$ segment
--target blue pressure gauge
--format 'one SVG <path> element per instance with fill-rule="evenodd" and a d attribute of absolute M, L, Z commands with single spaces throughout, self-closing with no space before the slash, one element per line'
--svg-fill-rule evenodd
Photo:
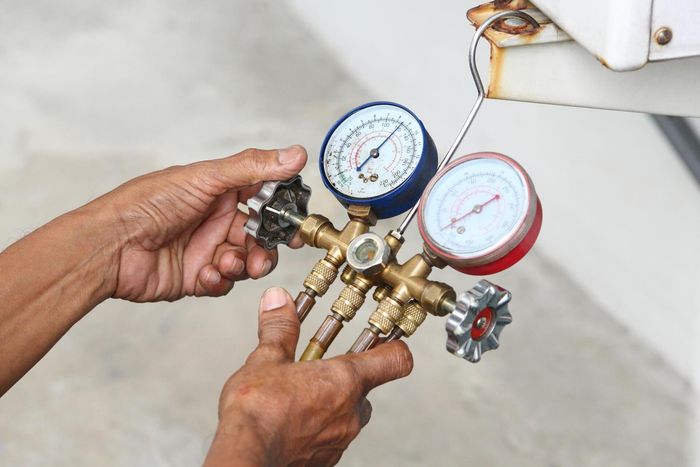
<path fill-rule="evenodd" d="M 391 102 L 373 102 L 361 106 L 344 115 L 331 129 L 325 139 L 321 151 L 319 163 L 323 181 L 326 186 L 344 206 L 353 205 L 371 206 L 380 220 L 396 216 L 410 209 L 420 198 L 426 186 L 435 174 L 437 167 L 437 151 L 434 143 L 421 121 L 406 107 Z"/>

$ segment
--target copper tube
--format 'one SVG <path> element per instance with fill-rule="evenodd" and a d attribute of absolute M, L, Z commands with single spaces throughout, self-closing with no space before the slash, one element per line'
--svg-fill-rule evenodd
<path fill-rule="evenodd" d="M 341 317 L 335 314 L 328 315 L 316 333 L 307 346 L 299 361 L 308 361 L 321 359 L 335 338 L 343 327 L 343 321 Z"/>
<path fill-rule="evenodd" d="M 312 308 L 316 302 L 315 298 L 316 294 L 313 290 L 308 288 L 304 291 L 300 292 L 295 301 L 297 315 L 300 322 L 303 322 Z"/>
<path fill-rule="evenodd" d="M 379 334 L 379 330 L 373 326 L 369 328 L 364 329 L 350 349 L 347 353 L 360 353 L 370 349 L 374 347 L 380 339 Z"/>

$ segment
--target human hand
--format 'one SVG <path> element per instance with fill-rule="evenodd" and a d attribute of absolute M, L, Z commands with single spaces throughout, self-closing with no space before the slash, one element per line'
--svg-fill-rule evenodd
<path fill-rule="evenodd" d="M 344 451 L 370 418 L 371 406 L 365 397 L 370 390 L 389 381 L 406 376 L 411 372 L 413 363 L 410 351 L 403 341 L 384 344 L 363 354 L 345 355 L 327 360 L 294 363 L 295 351 L 299 336 L 299 323 L 291 297 L 284 289 L 272 288 L 267 291 L 262 299 L 259 312 L 259 345 L 246 362 L 225 384 L 219 403 L 219 428 L 206 461 L 205 466 L 300 466 L 304 465 L 327 466 L 336 464 Z"/>
<path fill-rule="evenodd" d="M 306 162 L 306 150 L 298 145 L 287 149 L 269 151 L 250 149 L 226 158 L 173 167 L 139 177 L 121 186 L 87 206 L 109 214 L 117 227 L 115 231 L 120 245 L 117 255 L 118 266 L 113 297 L 141 302 L 178 299 L 184 296 L 219 296 L 228 293 L 238 279 L 263 277 L 276 266 L 277 252 L 264 250 L 242 229 L 249 216 L 238 209 L 238 203 L 244 203 L 260 189 L 260 183 L 265 180 L 285 180 L 297 174 Z M 291 247 L 300 247 L 302 242 L 296 238 Z"/>

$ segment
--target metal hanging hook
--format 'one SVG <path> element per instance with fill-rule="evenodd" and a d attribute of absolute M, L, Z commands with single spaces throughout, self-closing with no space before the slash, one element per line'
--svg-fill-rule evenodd
<path fill-rule="evenodd" d="M 518 18 L 527 22 L 535 28 L 540 26 L 538 22 L 531 16 L 521 11 L 515 10 L 498 13 L 488 18 L 476 31 L 472 39 L 469 50 L 469 65 L 472 77 L 478 93 L 477 99 L 458 135 L 454 142 L 437 169 L 438 173 L 451 161 L 466 135 L 486 96 L 485 91 L 476 63 L 476 49 L 480 39 L 484 35 L 485 31 L 498 21 L 507 18 Z M 399 227 L 394 232 L 400 236 L 404 234 L 417 212 L 419 203 L 416 203 L 406 216 Z"/>

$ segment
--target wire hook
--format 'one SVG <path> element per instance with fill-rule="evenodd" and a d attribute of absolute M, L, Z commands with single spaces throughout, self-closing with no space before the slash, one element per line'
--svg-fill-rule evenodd
<path fill-rule="evenodd" d="M 472 39 L 469 50 L 469 65 L 471 74 L 478 93 L 477 99 L 470 112 L 456 139 L 438 167 L 437 172 L 444 168 L 451 161 L 466 135 L 486 96 L 485 91 L 476 63 L 476 49 L 479 41 L 487 29 L 491 27 L 494 23 L 502 19 L 509 18 L 518 18 L 527 22 L 537 29 L 540 25 L 533 17 L 528 14 L 518 10 L 512 10 L 510 11 L 504 11 L 493 15 L 480 25 Z M 419 203 L 416 203 L 406 216 L 399 227 L 395 231 L 399 236 L 403 236 L 407 228 L 417 213 Z"/>

